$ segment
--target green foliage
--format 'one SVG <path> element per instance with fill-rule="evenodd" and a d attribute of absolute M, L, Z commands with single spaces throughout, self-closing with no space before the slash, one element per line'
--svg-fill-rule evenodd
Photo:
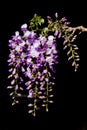
<path fill-rule="evenodd" d="M 44 20 L 41 16 L 39 16 L 36 14 L 34 14 L 33 18 L 29 21 L 30 23 L 29 27 L 30 29 L 36 31 L 34 32 L 39 31 L 39 25 L 40 27 L 43 23 L 44 24 L 45 21 Z"/>

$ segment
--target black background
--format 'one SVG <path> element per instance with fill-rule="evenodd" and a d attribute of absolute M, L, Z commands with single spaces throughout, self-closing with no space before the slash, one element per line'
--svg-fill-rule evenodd
<path fill-rule="evenodd" d="M 12 107 L 11 104 L 11 100 L 9 96 L 9 93 L 7 89 L 8 82 L 7 78 L 8 74 L 8 67 L 7 63 L 8 55 L 8 41 L 11 37 L 11 36 L 15 31 L 20 30 L 20 26 L 25 23 L 26 23 L 33 17 L 34 13 L 38 13 L 36 14 L 43 16 L 41 17 L 46 17 L 47 15 L 54 16 L 54 12 L 58 12 L 59 16 L 59 18 L 66 16 L 69 22 L 70 21 L 71 22 L 70 26 L 77 26 L 82 25 L 87 28 L 87 11 L 86 4 L 84 1 L 80 1 L 76 3 L 76 1 L 50 0 L 52 1 L 46 0 L 42 0 L 38 1 L 31 0 L 33 1 L 20 1 L 18 4 L 18 1 L 13 1 L 5 3 L 0 3 L 1 8 L 0 9 L 0 130 L 11 130 L 16 129 L 14 130 L 21 129 L 25 130 L 30 129 L 32 130 L 37 129 L 39 130 L 44 129 L 48 129 L 52 128 L 53 130 L 57 129 L 61 130 L 65 129 L 69 129 L 78 130 L 83 128 L 87 129 L 87 88 L 86 90 L 87 85 L 86 81 L 87 75 L 86 77 L 87 70 L 86 65 L 87 67 L 86 59 L 87 53 L 86 55 L 87 50 L 86 46 L 87 42 L 87 33 L 83 33 L 79 36 L 75 42 L 78 46 L 79 47 L 80 61 L 80 66 L 77 72 L 75 73 L 70 65 L 70 63 L 67 63 L 67 57 L 65 56 L 66 52 L 63 52 L 61 45 L 60 48 L 60 56 L 59 58 L 60 62 L 57 68 L 56 81 L 56 86 L 54 89 L 54 103 L 51 105 L 48 113 L 45 112 L 45 110 L 40 110 L 37 115 L 36 117 L 32 117 L 31 115 L 27 113 L 27 107 L 25 99 L 23 99 L 21 103 L 19 105 Z"/>

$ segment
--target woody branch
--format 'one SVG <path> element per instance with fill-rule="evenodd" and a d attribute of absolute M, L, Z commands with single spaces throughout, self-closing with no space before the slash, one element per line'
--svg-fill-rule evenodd
<path fill-rule="evenodd" d="M 73 30 L 74 32 L 78 30 L 82 32 L 87 32 L 87 28 L 83 26 L 79 26 L 75 27 L 70 27 L 69 30 Z"/>

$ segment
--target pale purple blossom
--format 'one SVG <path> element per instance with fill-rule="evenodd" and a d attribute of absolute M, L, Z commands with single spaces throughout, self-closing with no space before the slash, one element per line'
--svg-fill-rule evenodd
<path fill-rule="evenodd" d="M 33 90 L 31 89 L 30 88 L 29 93 L 27 97 L 29 98 L 33 98 L 34 94 Z"/>
<path fill-rule="evenodd" d="M 27 24 L 26 23 L 21 26 L 21 31 L 26 31 L 27 29 Z"/>

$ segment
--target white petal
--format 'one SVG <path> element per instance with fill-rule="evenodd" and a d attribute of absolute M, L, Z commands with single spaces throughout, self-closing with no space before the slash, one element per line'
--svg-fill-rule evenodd
<path fill-rule="evenodd" d="M 26 23 L 22 25 L 21 28 L 27 28 L 27 24 Z"/>
<path fill-rule="evenodd" d="M 30 33 L 30 31 L 26 31 L 24 34 L 24 37 L 29 37 Z"/>
<path fill-rule="evenodd" d="M 16 36 L 19 36 L 19 32 L 17 30 L 15 33 Z"/>
<path fill-rule="evenodd" d="M 55 36 L 51 35 L 47 37 L 49 38 L 48 39 L 49 41 L 53 41 L 54 37 Z"/>

